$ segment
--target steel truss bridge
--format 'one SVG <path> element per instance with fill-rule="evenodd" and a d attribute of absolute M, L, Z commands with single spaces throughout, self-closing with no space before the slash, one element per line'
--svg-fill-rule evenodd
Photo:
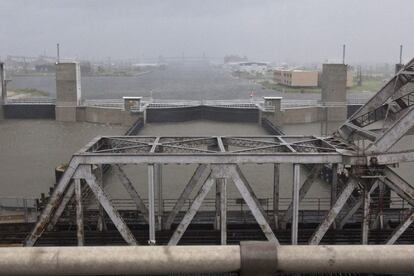
<path fill-rule="evenodd" d="M 372 208 L 385 200 L 387 188 L 414 207 L 414 187 L 395 172 L 393 167 L 402 162 L 414 162 L 414 149 L 403 151 L 391 151 L 392 147 L 414 126 L 414 108 L 412 80 L 414 76 L 414 59 L 408 63 L 371 99 L 355 113 L 330 137 L 290 135 L 256 136 L 162 137 L 138 136 L 111 136 L 99 137 L 93 140 L 73 156 L 65 172 L 56 186 L 33 229 L 24 242 L 26 246 L 33 246 L 47 229 L 53 229 L 66 208 L 75 207 L 78 245 L 85 245 L 84 218 L 85 198 L 94 198 L 99 204 L 99 229 L 105 227 L 101 216 L 105 212 L 128 245 L 138 245 L 137 239 L 103 187 L 103 173 L 109 169 L 118 176 L 119 182 L 127 191 L 149 228 L 148 240 L 151 245 L 157 243 L 156 230 L 171 229 L 173 223 L 194 191 L 196 195 L 191 204 L 168 239 L 167 245 L 177 245 L 199 210 L 210 190 L 216 189 L 215 214 L 216 227 L 220 230 L 220 244 L 227 244 L 227 185 L 235 185 L 266 238 L 276 244 L 280 242 L 274 230 L 291 222 L 291 244 L 298 244 L 299 204 L 315 181 L 327 166 L 332 170 L 332 178 L 329 182 L 332 191 L 330 209 L 313 232 L 308 241 L 310 245 L 318 245 L 330 227 L 342 227 L 357 210 L 362 208 L 362 243 L 367 245 L 369 229 L 375 227 L 382 229 L 384 225 L 383 212 L 378 212 L 371 221 Z M 169 164 L 197 164 L 197 168 L 169 212 L 165 213 L 163 209 L 161 172 L 163 166 Z M 271 164 L 274 175 L 273 190 L 273 211 L 270 215 L 265 212 L 251 185 L 240 168 L 240 164 Z M 281 163 L 293 164 L 292 202 L 282 216 L 279 210 L 279 175 Z M 133 186 L 123 167 L 131 164 L 148 166 L 148 204 L 144 203 L 142 197 Z M 414 219 L 414 212 L 411 212 L 386 240 L 387 245 L 395 243 Z M 338 177 L 337 170 L 347 171 L 346 177 Z M 308 172 L 305 180 L 300 180 L 301 170 Z M 355 191 L 359 191 L 359 196 L 355 196 Z M 373 193 L 379 194 L 374 199 Z"/>

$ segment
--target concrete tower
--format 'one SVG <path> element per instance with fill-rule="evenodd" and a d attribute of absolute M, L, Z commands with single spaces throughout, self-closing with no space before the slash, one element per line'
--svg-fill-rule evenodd
<path fill-rule="evenodd" d="M 322 95 L 321 96 L 322 106 L 320 114 L 321 126 L 321 135 L 327 135 L 334 130 L 335 130 L 337 126 L 335 122 L 344 122 L 347 118 L 347 103 L 346 94 L 347 72 L 347 65 L 343 64 L 323 64 L 323 68 L 321 78 Z M 333 122 L 332 125 L 328 123 Z"/>
<path fill-rule="evenodd" d="M 1 91 L 0 104 L 0 120 L 3 119 L 4 119 L 4 113 L 3 106 L 5 102 L 7 95 L 6 85 L 5 74 L 4 63 L 0 62 L 0 87 Z"/>
<path fill-rule="evenodd" d="M 75 62 L 69 63 L 56 63 L 56 107 L 55 112 L 57 121 L 70 121 L 75 122 L 76 120 L 77 107 L 81 104 L 81 83 L 80 68 L 80 64 Z"/>

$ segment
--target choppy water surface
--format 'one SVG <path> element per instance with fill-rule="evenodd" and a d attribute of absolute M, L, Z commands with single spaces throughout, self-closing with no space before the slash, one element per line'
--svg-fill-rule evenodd
<path fill-rule="evenodd" d="M 185 99 L 190 100 L 213 99 L 242 99 L 249 98 L 253 91 L 254 97 L 271 96 L 281 96 L 287 99 L 320 99 L 320 94 L 316 93 L 285 93 L 264 89 L 259 85 L 249 80 L 235 78 L 229 73 L 217 67 L 205 65 L 169 65 L 166 70 L 156 70 L 150 73 L 138 76 L 130 77 L 107 77 L 85 76 L 81 78 L 82 92 L 84 99 L 107 99 L 120 98 L 123 96 L 136 96 L 153 97 L 157 99 Z M 45 76 L 39 77 L 25 76 L 23 77 L 12 77 L 12 81 L 9 85 L 9 89 L 35 88 L 49 93 L 52 98 L 56 96 L 55 76 Z M 365 98 L 370 97 L 371 93 L 349 93 L 348 98 Z"/>

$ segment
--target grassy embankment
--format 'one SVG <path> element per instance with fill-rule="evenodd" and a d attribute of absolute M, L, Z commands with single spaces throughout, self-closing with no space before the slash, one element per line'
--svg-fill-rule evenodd
<path fill-rule="evenodd" d="M 49 96 L 49 93 L 45 91 L 40 90 L 30 88 L 32 89 L 13 89 L 12 91 L 8 91 L 7 93 L 7 97 L 12 98 L 20 98 L 39 97 L 45 97 Z"/>

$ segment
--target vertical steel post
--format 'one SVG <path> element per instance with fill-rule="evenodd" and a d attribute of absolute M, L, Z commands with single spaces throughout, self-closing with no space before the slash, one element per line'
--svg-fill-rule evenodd
<path fill-rule="evenodd" d="M 1 95 L 0 103 L 5 103 L 7 96 L 6 82 L 5 77 L 5 72 L 4 63 L 0 62 L 0 86 L 2 94 Z"/>
<path fill-rule="evenodd" d="M 155 193 L 154 189 L 155 179 L 154 164 L 149 164 L 148 167 L 148 198 L 149 220 L 148 218 L 149 226 L 149 239 L 148 243 L 151 245 L 155 245 L 156 241 L 155 236 Z"/>
<path fill-rule="evenodd" d="M 223 178 L 218 178 L 220 179 L 216 179 L 216 185 L 217 183 L 219 187 L 220 201 L 220 223 L 221 241 L 221 245 L 226 245 L 227 243 L 227 179 Z"/>
<path fill-rule="evenodd" d="M 162 165 L 160 164 L 156 164 L 154 165 L 155 175 L 155 185 L 157 193 L 157 228 L 158 230 L 162 230 L 163 226 L 163 222 L 164 206 L 163 198 L 162 169 Z"/>
<path fill-rule="evenodd" d="M 76 215 L 77 235 L 77 240 L 78 246 L 83 246 L 84 244 L 84 224 L 83 217 L 82 196 L 81 181 L 80 179 L 76 179 L 74 180 L 75 190 L 76 210 Z"/>
<path fill-rule="evenodd" d="M 300 179 L 300 164 L 294 164 L 293 167 L 293 179 L 292 200 L 292 204 L 293 202 L 292 209 L 292 218 L 291 235 L 291 239 L 292 245 L 296 245 L 297 244 L 298 236 L 298 230 L 299 208 L 299 201 Z"/>
<path fill-rule="evenodd" d="M 220 191 L 221 193 L 220 186 L 220 180 L 217 178 L 215 181 L 216 188 L 215 189 L 216 193 L 215 198 L 215 217 L 214 230 L 219 230 L 220 228 L 220 221 L 221 203 L 221 196 Z"/>
<path fill-rule="evenodd" d="M 365 188 L 364 186 L 363 195 L 363 212 L 362 231 L 362 244 L 368 244 L 369 225 L 370 219 L 370 193 L 366 186 Z"/>
<path fill-rule="evenodd" d="M 331 209 L 334 205 L 337 199 L 338 180 L 338 164 L 334 163 L 336 164 L 332 164 L 332 175 L 331 192 L 331 196 L 330 207 Z M 334 221 L 332 226 L 333 226 L 334 229 L 336 229 L 336 222 Z"/>
<path fill-rule="evenodd" d="M 280 164 L 274 164 L 274 170 L 273 189 L 273 211 L 274 225 L 275 229 L 278 229 L 279 227 L 279 192 L 280 172 Z"/>
<path fill-rule="evenodd" d="M 379 227 L 382 231 L 384 228 L 384 213 L 383 215 L 384 201 L 385 185 L 383 182 L 379 182 L 379 212 L 378 216 L 379 218 Z"/>
<path fill-rule="evenodd" d="M 102 206 L 99 202 L 97 198 L 96 201 L 96 202 L 98 206 L 98 213 L 97 230 L 101 232 L 107 229 L 105 221 L 105 214 L 104 210 Z M 97 182 L 102 188 L 104 187 L 103 178 L 103 170 L 102 165 L 98 165 L 98 169 L 96 175 Z"/>

